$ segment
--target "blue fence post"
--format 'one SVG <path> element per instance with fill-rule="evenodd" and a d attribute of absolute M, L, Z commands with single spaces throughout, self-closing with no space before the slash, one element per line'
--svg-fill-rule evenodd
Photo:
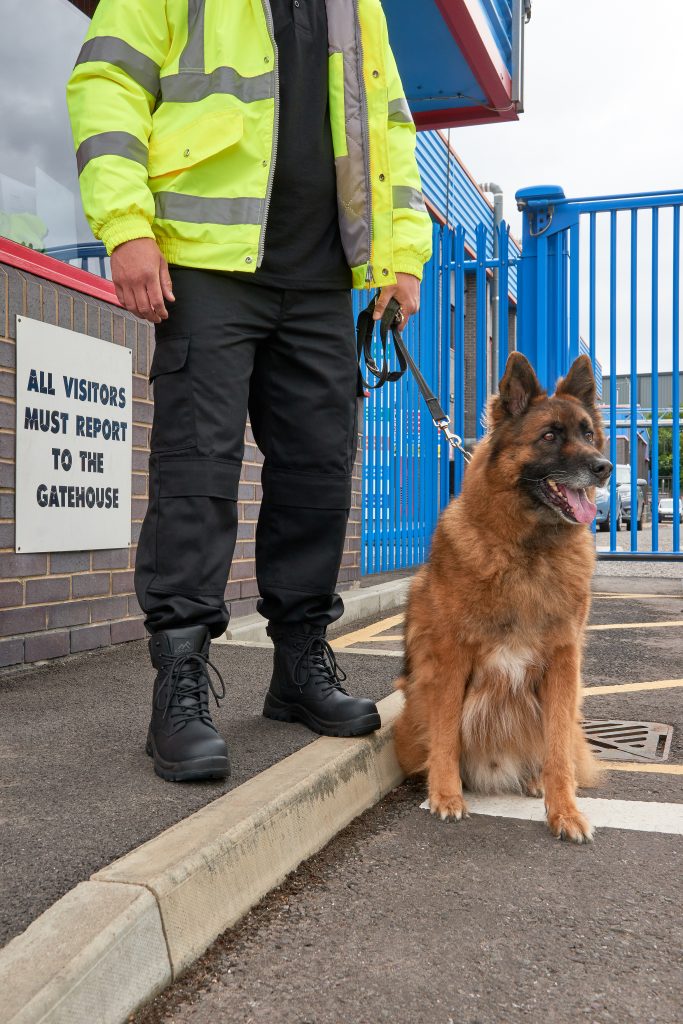
<path fill-rule="evenodd" d="M 631 221 L 630 310 L 630 387 L 629 440 L 631 456 L 631 508 L 633 508 L 634 496 L 637 501 L 637 479 L 634 483 L 633 477 L 637 477 L 637 454 L 639 434 L 638 421 L 638 403 L 637 380 L 638 292 L 637 286 L 638 278 L 638 210 L 631 210 Z M 638 550 L 637 529 L 632 517 L 630 527 L 630 549 L 633 553 Z M 634 451 L 636 455 L 635 460 L 633 455 Z"/>
<path fill-rule="evenodd" d="M 617 388 L 616 380 L 617 324 L 617 220 L 616 211 L 611 211 L 610 216 L 610 253 L 609 302 L 609 341 L 610 363 L 610 422 L 609 435 L 610 461 L 615 467 L 617 462 L 616 394 Z M 610 510 L 614 510 L 616 506 L 616 469 L 612 474 L 610 480 Z M 614 550 L 616 546 L 616 523 L 615 516 L 610 514 L 610 550 Z"/>
<path fill-rule="evenodd" d="M 535 368 L 543 387 L 549 387 L 549 365 L 550 332 L 555 333 L 549 322 L 548 309 L 549 286 L 548 273 L 549 239 L 554 237 L 552 230 L 556 207 L 565 202 L 564 191 L 558 186 L 534 186 L 519 190 L 516 194 L 518 208 L 524 213 L 523 224 L 522 254 L 518 275 L 518 287 L 522 301 L 518 314 L 519 318 L 517 347 L 530 361 Z M 552 249 L 556 251 L 557 243 L 554 239 Z"/>
<path fill-rule="evenodd" d="M 569 229 L 570 239 L 569 271 L 570 275 L 569 330 L 569 366 L 579 356 L 580 333 L 579 314 L 580 282 L 580 227 L 578 222 Z"/>
<path fill-rule="evenodd" d="M 450 311 L 451 272 L 446 260 L 446 232 L 435 224 L 433 235 L 434 251 L 439 253 L 439 274 L 435 276 L 434 301 L 434 311 L 438 310 L 439 288 L 441 289 L 441 317 L 435 315 L 433 329 L 440 346 L 440 397 L 442 408 L 450 417 L 451 388 Z M 450 447 L 443 437 L 442 433 L 437 431 L 439 441 L 439 506 L 437 513 L 449 503 L 449 473 Z M 447 307 L 449 316 L 442 315 Z"/>
<path fill-rule="evenodd" d="M 476 355 L 475 387 L 476 399 L 476 417 L 475 432 L 477 440 L 483 436 L 484 432 L 483 414 L 486 406 L 488 375 L 488 362 L 487 355 L 488 347 L 487 286 L 486 262 L 487 258 L 487 235 L 485 225 L 481 224 L 477 226 L 476 237 Z"/>
<path fill-rule="evenodd" d="M 508 356 L 509 346 L 509 333 L 508 326 L 509 304 L 509 249 L 510 245 L 509 228 L 503 220 L 499 226 L 499 235 L 498 248 L 500 264 L 498 280 L 499 291 L 498 312 L 499 319 L 498 334 L 498 350 L 497 357 L 498 379 L 493 382 L 495 390 L 504 372 Z"/>
<path fill-rule="evenodd" d="M 457 226 L 453 240 L 453 249 L 455 269 L 455 293 L 454 297 L 455 309 L 454 354 L 454 432 L 463 439 L 465 435 L 465 325 L 464 319 L 465 307 L 465 234 L 463 226 Z M 454 487 L 456 495 L 461 491 L 464 469 L 463 462 L 459 452 L 454 464 Z"/>
<path fill-rule="evenodd" d="M 652 426 L 651 465 L 651 508 L 652 550 L 658 550 L 658 507 L 659 485 L 659 391 L 658 368 L 659 344 L 659 210 L 655 207 L 652 211 L 652 288 L 651 311 L 651 353 L 652 394 L 651 403 Z M 631 522 L 637 518 L 637 505 L 633 504 L 632 497 Z"/>
<path fill-rule="evenodd" d="M 673 211 L 673 278 L 672 299 L 673 303 L 672 328 L 672 486 L 673 508 L 673 552 L 680 552 L 680 518 L 679 514 L 680 504 L 680 396 L 680 207 L 676 206 Z"/>

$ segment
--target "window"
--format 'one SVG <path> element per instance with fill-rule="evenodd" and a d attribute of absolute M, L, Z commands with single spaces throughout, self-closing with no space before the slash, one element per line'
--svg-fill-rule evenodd
<path fill-rule="evenodd" d="M 82 212 L 72 136 L 66 106 L 65 87 L 88 28 L 88 18 L 84 12 L 94 10 L 95 3 L 82 2 L 76 5 L 64 0 L 0 0 L 0 117 L 2 144 L 0 148 L 0 235 L 26 246 L 104 276 L 108 276 L 108 260 L 103 246 L 94 239 Z"/>

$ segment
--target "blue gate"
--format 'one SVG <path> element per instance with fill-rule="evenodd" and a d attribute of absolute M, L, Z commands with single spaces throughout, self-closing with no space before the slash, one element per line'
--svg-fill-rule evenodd
<path fill-rule="evenodd" d="M 398 382 L 370 392 L 364 403 L 361 564 L 363 574 L 376 573 L 418 565 L 426 559 L 430 540 L 440 509 L 448 499 L 448 479 L 444 475 L 444 443 L 439 438 L 412 375 L 407 373 Z M 439 319 L 441 276 L 438 258 L 426 265 L 421 294 L 421 310 L 406 327 L 405 338 L 410 350 L 432 387 L 441 395 L 446 382 L 440 363 L 442 350 Z M 370 299 L 367 291 L 353 294 L 356 315 Z M 434 253 L 440 252 L 440 231 L 434 227 Z"/>
<path fill-rule="evenodd" d="M 465 228 L 434 228 L 432 261 L 425 267 L 420 313 L 407 327 L 405 336 L 409 349 L 452 421 L 452 430 L 469 445 L 483 435 L 485 404 L 495 384 L 496 367 L 504 366 L 508 351 L 508 293 L 516 289 L 516 250 L 504 222 L 493 232 L 491 225 L 477 225 L 472 242 L 467 240 Z M 362 502 L 362 574 L 381 572 L 418 565 L 426 559 L 439 512 L 461 485 L 464 463 L 460 453 L 454 453 L 434 424 L 410 372 L 398 382 L 371 392 L 364 405 L 364 448 Z M 476 284 L 476 339 L 466 352 L 465 319 L 466 278 L 471 275 Z M 489 350 L 488 281 L 495 280 L 498 296 L 496 353 Z M 469 437 L 466 428 L 466 380 L 473 395 L 467 404 L 474 427 Z M 355 295 L 356 313 L 368 299 L 367 292 Z"/>
<path fill-rule="evenodd" d="M 526 188 L 517 193 L 518 205 L 524 212 L 519 315 L 519 347 L 533 363 L 544 386 L 551 388 L 586 344 L 595 366 L 598 353 L 608 360 L 609 374 L 603 378 L 607 394 L 603 414 L 609 439 L 609 457 L 615 468 L 609 483 L 609 543 L 600 558 L 679 560 L 681 507 L 680 478 L 680 226 L 683 191 L 660 192 L 567 199 L 559 187 Z M 640 402 L 638 366 L 650 363 L 650 401 Z M 671 365 L 671 391 L 663 395 L 659 371 L 665 359 Z M 619 545 L 617 534 L 624 519 L 631 529 L 627 545 Z M 660 451 L 672 465 L 670 475 L 660 473 Z M 672 518 L 672 536 L 664 538 L 659 527 Z"/>

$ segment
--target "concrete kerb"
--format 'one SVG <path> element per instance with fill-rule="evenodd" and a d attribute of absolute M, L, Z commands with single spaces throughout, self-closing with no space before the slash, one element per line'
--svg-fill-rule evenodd
<path fill-rule="evenodd" d="M 90 881 L 77 885 L 0 952 L 0 990 L 4 994 L 0 1018 L 7 1024 L 112 1024 L 124 1021 L 132 1011 L 171 982 L 171 971 L 159 908 L 152 894 L 142 887 L 133 885 L 113 885 Z"/>
<path fill-rule="evenodd" d="M 379 703 L 383 726 L 377 733 L 357 741 L 321 738 L 222 797 L 92 876 L 91 880 L 76 887 L 0 951 L 0 988 L 6 995 L 2 1021 L 11 1024 L 123 1024 L 129 1014 L 152 997 L 194 962 L 219 934 L 231 926 L 304 860 L 319 850 L 354 818 L 370 807 L 404 780 L 393 749 L 393 726 L 402 706 L 402 696 L 397 692 Z"/>
<path fill-rule="evenodd" d="M 346 625 L 352 622 L 401 607 L 405 604 L 411 577 L 407 577 L 367 587 L 341 592 L 344 603 L 344 612 L 338 624 Z M 213 643 L 227 643 L 231 641 L 250 642 L 269 642 L 266 630 L 266 623 L 259 613 L 235 619 L 223 636 Z"/>

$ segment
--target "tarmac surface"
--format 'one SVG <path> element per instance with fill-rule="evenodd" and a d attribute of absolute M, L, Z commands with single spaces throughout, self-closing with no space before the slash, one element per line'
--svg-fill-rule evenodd
<path fill-rule="evenodd" d="M 419 808 L 426 795 L 423 783 L 411 780 L 355 822 L 265 899 L 237 927 L 225 933 L 184 977 L 131 1019 L 136 1024 L 210 1024 L 224 1020 L 253 1024 L 460 1024 L 566 1023 L 583 1020 L 600 1024 L 680 1024 L 683 1001 L 683 841 L 680 836 L 618 828 L 598 828 L 594 843 L 583 847 L 555 841 L 542 823 L 474 815 L 460 824 L 439 822 Z M 652 594 L 656 581 L 614 581 L 611 590 L 631 591 L 626 596 L 603 592 L 608 584 L 597 579 L 591 621 L 589 632 L 584 670 L 586 718 L 658 721 L 675 727 L 669 759 L 654 773 L 637 763 L 606 772 L 600 788 L 581 795 L 650 803 L 683 803 L 683 593 Z M 341 640 L 343 663 L 355 673 L 372 661 L 386 680 L 399 669 L 396 614 L 357 625 Z M 656 681 L 676 683 L 665 688 L 591 694 L 591 688 Z"/>
<path fill-rule="evenodd" d="M 176 785 L 157 778 L 145 750 L 153 677 L 145 640 L 0 675 L 0 793 L 0 947 L 21 931 L 65 893 L 94 872 L 319 737 L 301 725 L 287 725 L 263 718 L 261 712 L 272 669 L 272 652 L 265 648 L 212 644 L 210 656 L 226 682 L 227 695 L 220 708 L 211 707 L 215 722 L 229 744 L 233 774 L 225 781 Z M 393 673 L 391 667 L 355 658 L 351 682 L 353 692 L 379 699 L 391 693 Z"/>
<path fill-rule="evenodd" d="M 137 1024 L 201 1024 L 218 1020 L 282 1024 L 372 1024 L 387 1019 L 399 1024 L 505 1024 L 510 1021 L 680 1022 L 683 997 L 683 926 L 681 921 L 683 841 L 680 836 L 603 828 L 586 849 L 554 841 L 542 823 L 477 816 L 457 825 L 438 822 L 418 807 L 425 795 L 422 784 L 411 781 L 359 819 L 262 902 L 238 927 L 224 934 L 186 976 L 133 1018 Z M 270 651 L 259 645 L 214 645 L 211 656 L 229 685 L 228 697 L 215 719 L 232 747 L 233 776 L 223 784 L 172 785 L 155 777 L 144 749 L 152 676 L 143 642 L 0 676 L 3 827 L 0 841 L 1 943 L 18 933 L 53 902 L 91 873 L 315 738 L 306 728 L 265 721 L 260 712 L 270 670 Z M 649 803 L 683 803 L 683 587 L 674 579 L 624 577 L 597 576 L 584 670 L 586 717 L 664 722 L 675 727 L 669 759 L 653 773 L 642 764 L 608 772 L 600 789 L 583 795 Z M 401 664 L 401 613 L 390 613 L 337 629 L 334 643 L 354 693 L 387 696 Z M 644 684 L 644 689 L 591 694 L 591 688 L 626 684 Z"/>
<path fill-rule="evenodd" d="M 214 1024 L 218 1021 L 267 1024 L 476 1024 L 598 1022 L 608 1024 L 679 1024 L 681 1017 L 681 839 L 605 828 L 587 848 L 556 842 L 540 824 L 474 816 L 462 824 L 442 823 L 418 808 L 425 793 L 421 785 L 409 782 L 357 821 L 252 911 L 240 926 L 225 934 L 184 978 L 133 1019 L 136 1024 Z"/>

